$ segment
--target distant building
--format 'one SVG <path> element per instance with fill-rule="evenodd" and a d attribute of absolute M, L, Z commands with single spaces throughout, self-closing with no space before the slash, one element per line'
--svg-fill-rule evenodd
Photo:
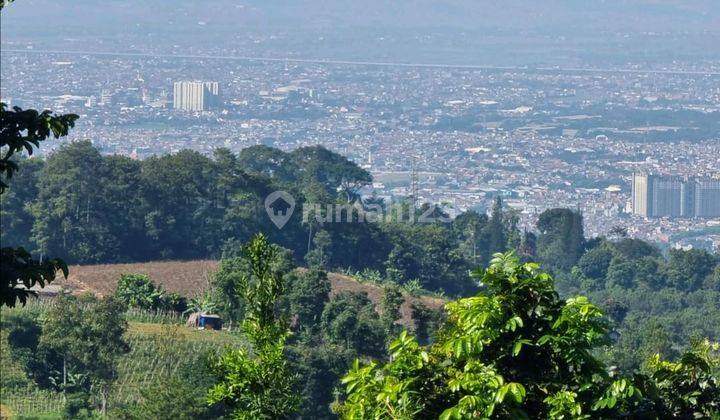
<path fill-rule="evenodd" d="M 101 91 L 99 103 L 100 105 L 104 105 L 106 106 L 111 104 L 112 98 L 112 94 L 109 90 L 105 89 Z"/>
<path fill-rule="evenodd" d="M 699 217 L 720 217 L 720 180 L 714 179 L 706 179 L 704 180 L 696 180 L 694 184 L 694 196 L 692 201 L 694 212 L 694 216 Z"/>
<path fill-rule="evenodd" d="M 651 217 L 681 217 L 682 190 L 683 180 L 678 177 L 669 177 L 649 176 L 650 193 L 649 212 Z"/>
<path fill-rule="evenodd" d="M 174 90 L 173 105 L 175 109 L 190 111 L 205 111 L 213 108 L 219 106 L 219 82 L 187 81 L 174 82 Z"/>
<path fill-rule="evenodd" d="M 683 217 L 693 217 L 695 214 L 695 198 L 696 186 L 694 182 L 683 182 L 681 186 L 681 195 L 680 199 L 681 215 Z"/>
<path fill-rule="evenodd" d="M 649 184 L 649 175 L 642 173 L 633 173 L 632 184 L 632 191 L 631 195 L 632 199 L 632 208 L 633 214 L 639 215 L 645 217 L 650 217 L 649 206 L 649 197 L 650 193 Z"/>
<path fill-rule="evenodd" d="M 634 173 L 632 181 L 632 210 L 634 214 L 649 218 L 658 217 L 684 218 L 699 217 L 720 217 L 720 180 L 708 179 L 685 179 L 675 176 L 661 176 L 644 173 Z"/>

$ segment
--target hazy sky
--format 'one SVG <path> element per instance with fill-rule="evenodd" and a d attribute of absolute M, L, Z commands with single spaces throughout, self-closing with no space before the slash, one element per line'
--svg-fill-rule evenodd
<path fill-rule="evenodd" d="M 231 1 L 225 0 L 121 0 L 76 0 L 65 2 L 53 0 L 17 0 L 2 13 L 2 39 L 4 48 L 14 48 L 19 44 L 31 42 L 36 48 L 143 51 L 178 53 L 183 51 L 261 55 L 266 56 L 467 63 L 472 64 L 621 64 L 630 63 L 715 60 L 720 59 L 720 0 L 452 0 L 316 0 L 283 1 L 275 0 Z"/>

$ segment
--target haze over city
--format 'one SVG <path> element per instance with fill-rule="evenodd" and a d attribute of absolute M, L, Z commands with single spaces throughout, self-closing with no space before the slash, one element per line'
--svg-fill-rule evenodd
<path fill-rule="evenodd" d="M 607 1 L 584 4 L 575 1 L 447 2 L 243 2 L 215 2 L 211 8 L 197 2 L 177 2 L 171 12 L 159 1 L 128 3 L 81 1 L 68 4 L 27 0 L 5 11 L 2 31 L 3 99 L 14 105 L 44 107 L 83 115 L 69 139 L 89 139 L 104 152 L 141 157 L 188 148 L 207 153 L 222 145 L 236 151 L 258 143 L 287 150 L 319 143 L 354 160 L 375 175 L 374 193 L 388 197 L 408 195 L 413 167 L 417 172 L 423 201 L 453 203 L 459 210 L 488 208 L 494 196 L 501 193 L 529 227 L 543 209 L 563 204 L 583 211 L 591 234 L 606 234 L 612 226 L 625 226 L 633 236 L 669 243 L 673 234 L 705 228 L 714 221 L 631 218 L 631 172 L 649 171 L 678 176 L 717 177 L 720 167 L 720 5 L 711 1 Z M 202 112 L 177 110 L 173 105 L 174 82 L 200 80 L 219 83 L 220 103 Z M 54 25 L 25 25 L 29 19 Z M 718 236 L 707 239 L 717 247 Z"/>

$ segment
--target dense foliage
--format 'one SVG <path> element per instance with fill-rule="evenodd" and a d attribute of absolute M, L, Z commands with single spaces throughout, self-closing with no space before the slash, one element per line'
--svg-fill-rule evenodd
<path fill-rule="evenodd" d="M 11 309 L 3 308 L 0 325 L 0 395 L 4 415 L 8 409 L 21 418 L 100 418 L 102 404 L 100 384 L 83 359 L 92 357 L 101 343 L 100 335 L 90 332 L 92 309 L 98 301 L 88 296 L 76 298 L 31 300 L 26 306 Z M 127 328 L 122 335 L 123 345 L 116 347 L 121 351 L 112 363 L 114 372 L 107 396 L 107 418 L 120 419 L 212 419 L 221 417 L 225 411 L 221 405 L 207 406 L 206 391 L 215 383 L 207 365 L 207 358 L 225 346 L 242 344 L 243 339 L 225 332 L 213 334 L 186 328 L 181 318 L 168 314 L 131 308 L 124 313 L 114 313 L 112 318 L 102 319 L 122 325 L 127 320 Z M 62 325 L 67 329 L 74 329 L 64 342 L 70 350 L 64 370 L 63 356 L 56 345 L 62 343 L 49 336 L 60 337 L 51 328 L 49 316 L 58 312 L 82 314 L 85 319 L 79 324 Z M 83 333 L 83 341 L 77 339 Z"/>
<path fill-rule="evenodd" d="M 625 238 L 613 240 L 595 239 L 570 273 L 558 273 L 558 288 L 562 295 L 582 293 L 600 305 L 614 325 L 617 341 L 605 358 L 615 364 L 624 372 L 629 373 L 638 368 L 653 354 L 658 353 L 665 357 L 675 357 L 693 338 L 708 337 L 717 341 L 720 335 L 720 288 L 717 282 L 718 256 L 699 249 L 686 250 L 670 250 L 667 258 L 663 257 L 658 249 L 640 240 Z"/>
<path fill-rule="evenodd" d="M 259 236 L 223 262 L 207 291 L 193 300 L 199 306 L 213 306 L 243 327 L 235 331 L 248 341 L 221 352 L 190 353 L 178 371 L 161 371 L 137 397 L 111 407 L 113 417 L 133 419 L 156 413 L 158 418 L 214 418 L 226 409 L 236 418 L 287 418 L 382 417 L 399 418 L 536 417 L 561 418 L 636 416 L 641 417 L 710 417 L 718 412 L 717 345 L 699 339 L 682 355 L 676 350 L 671 361 L 650 352 L 636 371 L 621 375 L 604 362 L 620 347 L 612 345 L 611 334 L 627 336 L 617 322 L 624 310 L 612 305 L 607 317 L 584 297 L 561 299 L 555 290 L 552 278 L 533 263 L 520 263 L 513 253 L 498 254 L 489 269 L 475 271 L 472 276 L 481 291 L 477 295 L 448 303 L 444 316 L 416 301 L 411 307 L 419 342 L 397 324 L 402 302 L 410 296 L 394 282 L 384 282 L 382 296 L 374 304 L 365 293 L 346 291 L 332 294 L 328 278 L 322 268 L 295 269 L 288 252 Z M 41 323 L 11 316 L 3 326 L 14 354 L 36 384 L 66 392 L 65 409 L 72 418 L 102 406 L 117 375 L 115 364 L 123 346 L 115 341 L 115 351 L 103 350 L 106 335 L 87 332 L 96 330 L 88 316 L 113 321 L 88 311 L 95 300 L 73 300 L 52 307 Z M 157 289 L 147 276 L 125 274 L 119 279 L 118 294 L 139 307 L 152 308 Z M 152 351 L 171 361 L 179 349 L 170 330 L 161 334 L 168 340 Z M 642 259 L 648 252 L 660 259 L 656 250 L 639 241 L 640 250 L 621 241 L 617 248 Z M 110 351 L 93 366 L 85 356 Z M 596 242 L 596 246 L 613 247 L 616 242 Z M 226 302 L 236 302 L 240 306 L 228 311 Z M 339 386 L 343 373 L 346 393 Z M 108 324 L 108 331 L 121 331 Z M 202 396 L 207 392 L 212 406 Z"/>
<path fill-rule="evenodd" d="M 319 221 L 328 216 L 324 208 L 306 224 L 303 220 L 303 203 L 334 204 L 358 203 L 357 189 L 371 181 L 369 174 L 348 160 L 321 147 L 301 148 L 289 153 L 261 146 L 245 149 L 238 156 L 219 148 L 211 158 L 186 150 L 174 154 L 137 161 L 121 156 L 104 156 L 88 142 L 77 142 L 63 146 L 44 161 L 22 162 L 24 190 L 3 197 L 3 220 L 18 221 L 4 226 L 1 239 L 18 241 L 32 251 L 47 254 L 59 253 L 70 263 L 105 263 L 170 259 L 215 258 L 227 255 L 258 232 L 263 232 L 275 243 L 292 251 L 296 262 L 309 261 L 327 268 L 379 269 L 399 283 L 416 279 L 428 290 L 442 289 L 454 294 L 472 292 L 473 286 L 465 274 L 471 266 L 487 262 L 492 252 L 506 250 L 511 230 L 502 220 L 512 220 L 499 209 L 491 219 L 471 212 L 454 223 L 323 223 Z M 285 190 L 295 197 L 297 209 L 283 229 L 277 229 L 271 224 L 264 207 L 265 196 L 275 190 Z M 488 237 L 494 238 L 491 246 L 485 242 Z"/>
<path fill-rule="evenodd" d="M 3 328 L 9 332 L 8 341 L 14 354 L 21 362 L 24 368 L 40 387 L 54 389 L 63 393 L 69 402 L 67 406 L 73 415 L 78 415 L 81 410 L 88 410 L 97 407 L 104 413 L 113 383 L 117 378 L 117 359 L 130 350 L 124 336 L 127 329 L 127 323 L 124 316 L 125 306 L 111 297 L 100 299 L 89 297 L 78 298 L 70 297 L 58 297 L 59 301 L 46 312 L 42 319 L 11 315 L 8 323 L 3 320 Z"/>
<path fill-rule="evenodd" d="M 289 330 L 289 323 L 282 314 L 278 313 L 277 302 L 284 292 L 284 280 L 282 274 L 273 268 L 277 249 L 270 245 L 264 235 L 258 235 L 243 248 L 244 256 L 248 263 L 248 271 L 239 273 L 238 290 L 245 306 L 245 316 L 242 326 L 243 332 L 252 345 L 252 349 L 228 349 L 211 363 L 211 368 L 218 381 L 209 391 L 208 402 L 212 404 L 223 403 L 232 410 L 232 417 L 238 419 L 275 419 L 288 417 L 298 409 L 301 399 L 294 391 L 296 378 L 289 368 L 284 349 Z"/>
<path fill-rule="evenodd" d="M 129 307 L 152 310 L 164 310 L 180 312 L 184 312 L 187 308 L 187 299 L 175 293 L 165 291 L 161 286 L 156 286 L 147 275 L 126 273 L 120 276 L 115 294 L 117 299 Z"/>
<path fill-rule="evenodd" d="M 555 291 L 552 278 L 533 263 L 521 264 L 512 253 L 496 255 L 488 269 L 474 272 L 484 288 L 478 295 L 447 304 L 448 321 L 439 334 L 436 342 L 427 348 L 422 346 L 404 331 L 389 347 L 390 359 L 385 365 L 374 362 L 362 365 L 357 361 L 344 380 L 348 399 L 336 409 L 346 419 L 377 418 L 430 418 L 451 419 L 496 417 L 503 418 L 615 418 L 625 416 L 652 418 L 708 418 L 720 414 L 720 383 L 712 371 L 718 367 L 717 352 L 720 348 L 705 341 L 684 355 L 679 362 L 665 362 L 656 354 L 649 363 L 649 374 L 635 378 L 617 377 L 593 355 L 593 350 L 609 342 L 609 326 L 601 311 L 584 297 L 561 300 Z"/>

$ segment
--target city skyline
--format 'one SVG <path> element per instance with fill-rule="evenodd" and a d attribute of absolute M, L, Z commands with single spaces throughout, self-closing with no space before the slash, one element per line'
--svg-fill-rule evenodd
<path fill-rule="evenodd" d="M 315 2 L 276 4 L 255 1 L 212 8 L 180 1 L 170 14 L 137 15 L 138 9 L 108 14 L 104 4 L 92 1 L 59 9 L 46 0 L 23 0 L 2 13 L 2 101 L 23 107 L 45 108 L 82 115 L 67 141 L 90 139 L 104 154 L 116 153 L 140 159 L 190 149 L 209 155 L 222 146 L 236 152 L 260 144 L 287 150 L 318 144 L 344 155 L 373 174 L 376 183 L 363 193 L 398 200 L 413 194 L 420 201 L 452 203 L 459 211 L 488 211 L 496 195 L 519 214 L 519 225 L 531 229 L 541 211 L 553 207 L 580 209 L 585 216 L 586 230 L 591 236 L 606 235 L 617 225 L 633 236 L 667 245 L 684 244 L 685 235 L 694 235 L 718 246 L 720 237 L 713 232 L 714 217 L 651 217 L 633 214 L 633 172 L 644 171 L 682 177 L 716 178 L 720 170 L 720 60 L 717 6 L 701 1 L 684 2 L 635 0 L 584 5 L 549 2 L 540 9 L 533 2 L 513 0 L 503 7 L 491 3 L 460 1 L 452 8 L 399 1 L 390 9 L 375 3 L 362 7 L 346 2 L 319 7 Z M 174 88 L 181 81 L 216 81 L 223 99 L 212 107 L 197 98 L 180 105 Z M 45 32 L 15 30 L 24 15 L 51 12 L 59 25 Z M 65 35 L 81 15 L 92 24 Z M 63 45 L 48 43 L 49 32 L 61 34 Z M 162 2 L 149 1 L 142 10 L 161 10 Z M 40 152 L 49 154 L 57 143 Z M 413 166 L 419 178 L 412 183 Z"/>
<path fill-rule="evenodd" d="M 209 155 L 220 146 L 236 151 L 259 143 L 287 150 L 319 143 L 352 159 L 372 173 L 376 181 L 373 190 L 365 192 L 389 198 L 409 196 L 411 161 L 415 159 L 419 176 L 418 201 L 449 202 L 460 210 L 488 211 L 495 195 L 503 195 L 506 204 L 519 212 L 521 225 L 532 228 L 543 209 L 562 206 L 583 210 L 589 235 L 605 235 L 615 226 L 624 226 L 632 236 L 664 243 L 676 243 L 671 237 L 689 231 L 703 232 L 715 220 L 634 218 L 631 206 L 632 172 L 643 170 L 682 176 L 712 177 L 720 171 L 720 127 L 715 116 L 720 108 L 720 95 L 715 76 L 694 74 L 578 73 L 571 78 L 549 71 L 379 67 L 273 62 L 243 66 L 220 60 L 201 62 L 167 58 L 149 59 L 93 56 L 77 60 L 75 55 L 53 54 L 42 59 L 43 65 L 53 68 L 58 80 L 70 80 L 74 83 L 55 85 L 32 77 L 41 55 L 3 52 L 2 59 L 35 80 L 34 85 L 21 84 L 11 74 L 4 78 L 1 94 L 15 104 L 40 106 L 83 114 L 69 139 L 90 139 L 106 153 L 118 153 L 139 158 L 190 148 Z M 174 108 L 174 83 L 184 80 L 217 80 L 223 91 L 221 106 L 194 115 Z M 108 65 L 124 71 L 95 77 L 91 71 Z"/>

